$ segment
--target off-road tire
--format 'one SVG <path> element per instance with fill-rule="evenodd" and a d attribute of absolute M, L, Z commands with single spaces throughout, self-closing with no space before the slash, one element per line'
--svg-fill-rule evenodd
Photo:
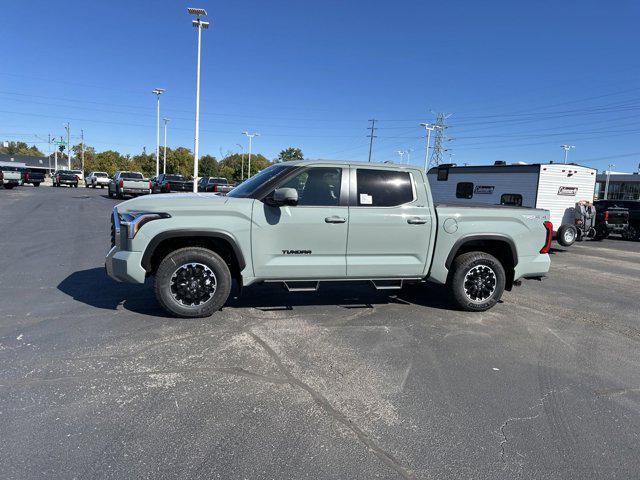
<path fill-rule="evenodd" d="M 161 306 L 173 316 L 185 318 L 192 318 L 207 317 L 220 310 L 227 300 L 230 293 L 232 282 L 231 274 L 227 264 L 219 255 L 209 249 L 198 247 L 186 247 L 171 252 L 161 262 L 155 274 L 155 291 L 156 297 Z M 172 295 L 171 286 L 171 280 L 174 273 L 180 266 L 196 263 L 207 266 L 214 274 L 216 281 L 216 289 L 211 298 L 201 305 L 187 306 L 183 305 Z"/>
<path fill-rule="evenodd" d="M 116 198 L 121 199 L 125 198 L 124 197 L 124 194 L 120 191 L 117 189 L 116 190 Z"/>
<path fill-rule="evenodd" d="M 493 307 L 500 299 L 504 291 L 506 279 L 506 275 L 503 267 L 499 260 L 487 253 L 476 251 L 462 254 L 456 258 L 453 262 L 448 282 L 448 286 L 456 306 L 463 310 L 470 311 L 485 311 Z M 467 292 L 465 286 L 468 281 L 472 282 L 471 278 L 474 272 L 484 272 L 487 276 L 483 281 L 487 282 L 490 292 L 486 298 L 473 299 Z"/>
<path fill-rule="evenodd" d="M 561 225 L 557 232 L 557 241 L 560 245 L 564 247 L 568 247 L 572 245 L 576 241 L 577 235 L 577 230 L 574 225 L 565 224 Z"/>

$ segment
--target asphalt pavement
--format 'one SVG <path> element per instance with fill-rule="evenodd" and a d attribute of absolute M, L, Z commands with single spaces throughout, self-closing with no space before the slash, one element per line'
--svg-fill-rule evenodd
<path fill-rule="evenodd" d="M 101 190 L 25 186 L 0 192 L 0 477 L 4 479 L 124 479 L 410 479 L 442 478 L 453 479 L 624 479 L 640 477 L 640 321 L 638 291 L 640 244 L 613 239 L 553 249 L 551 273 L 543 282 L 529 281 L 505 294 L 501 303 L 484 314 L 454 311 L 443 288 L 430 284 L 381 293 L 363 285 L 328 285 L 316 293 L 288 293 L 276 285 L 253 285 L 210 319 L 182 320 L 167 317 L 156 303 L 151 285 L 121 285 L 106 277 L 102 263 L 109 246 L 109 215 L 115 203 Z"/>

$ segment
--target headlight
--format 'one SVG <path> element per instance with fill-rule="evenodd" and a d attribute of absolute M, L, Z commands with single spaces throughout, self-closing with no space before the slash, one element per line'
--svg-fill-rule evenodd
<path fill-rule="evenodd" d="M 127 213 L 119 213 L 117 214 L 120 225 L 125 225 L 127 228 L 127 235 L 129 239 L 133 239 L 143 225 L 151 221 L 164 218 L 170 218 L 170 215 L 166 213 L 144 212 L 131 212 Z"/>

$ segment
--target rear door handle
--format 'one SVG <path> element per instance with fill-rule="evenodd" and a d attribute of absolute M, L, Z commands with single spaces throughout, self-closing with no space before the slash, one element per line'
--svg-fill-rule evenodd
<path fill-rule="evenodd" d="M 425 224 L 427 223 L 427 219 L 426 218 L 418 217 L 412 217 L 407 219 L 407 223 L 417 225 L 421 224 Z"/>
<path fill-rule="evenodd" d="M 325 218 L 325 223 L 344 223 L 346 222 L 346 218 L 341 217 L 337 216 L 330 216 Z"/>

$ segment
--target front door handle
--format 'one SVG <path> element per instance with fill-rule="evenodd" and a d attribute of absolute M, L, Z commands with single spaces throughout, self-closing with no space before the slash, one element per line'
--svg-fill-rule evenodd
<path fill-rule="evenodd" d="M 418 217 L 412 217 L 407 219 L 407 223 L 410 224 L 416 225 L 425 224 L 427 223 L 427 219 L 426 218 Z"/>
<path fill-rule="evenodd" d="M 346 218 L 341 217 L 337 216 L 330 216 L 325 218 L 325 223 L 344 223 L 346 222 Z"/>

